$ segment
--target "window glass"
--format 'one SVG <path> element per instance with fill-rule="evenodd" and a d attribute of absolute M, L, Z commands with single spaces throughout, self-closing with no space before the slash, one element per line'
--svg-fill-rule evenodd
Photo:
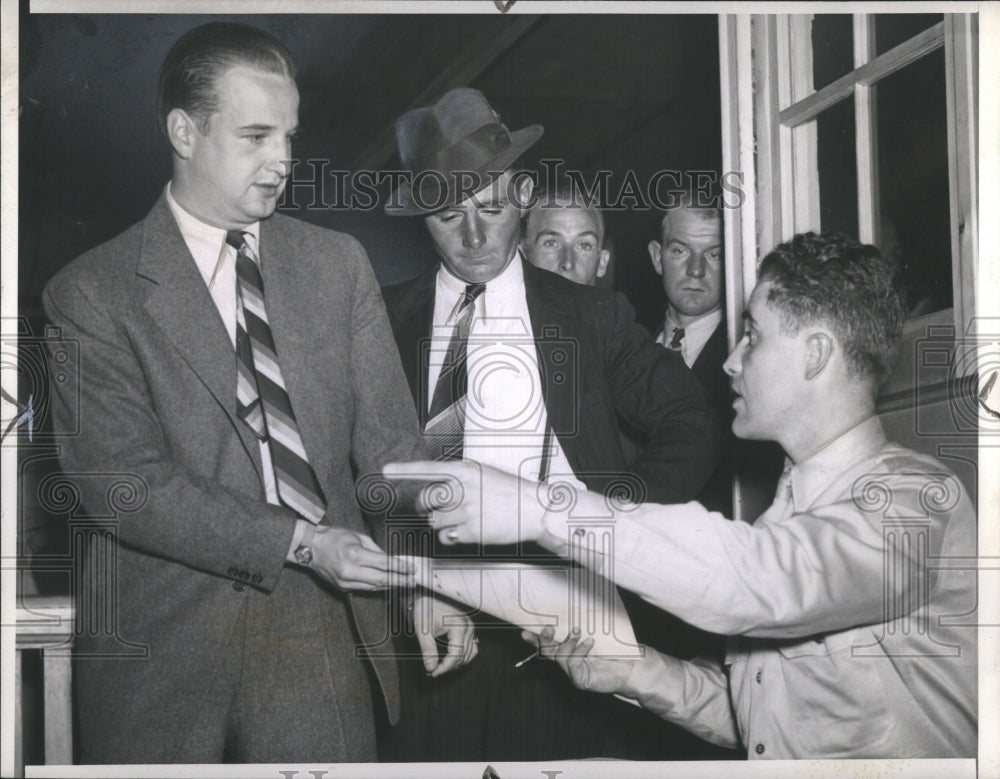
<path fill-rule="evenodd" d="M 943 20 L 943 14 L 875 14 L 876 54 L 882 54 Z"/>
<path fill-rule="evenodd" d="M 880 226 L 882 250 L 900 257 L 907 282 L 910 317 L 952 307 L 952 281 L 944 52 L 940 49 L 877 83 L 878 167 L 881 212 Z"/>
<path fill-rule="evenodd" d="M 856 238 L 858 234 L 857 193 L 857 177 L 854 104 L 852 97 L 839 102 L 819 115 L 817 119 L 817 159 L 819 179 L 821 230 L 826 231 L 839 231 Z"/>
<path fill-rule="evenodd" d="M 814 88 L 818 90 L 853 70 L 853 34 L 851 14 L 815 14 L 812 23 L 813 73 Z"/>

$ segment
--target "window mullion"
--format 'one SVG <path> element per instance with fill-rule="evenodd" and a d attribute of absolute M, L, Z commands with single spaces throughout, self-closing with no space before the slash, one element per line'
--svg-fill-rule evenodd
<path fill-rule="evenodd" d="M 858 83 L 854 85 L 858 211 L 858 238 L 865 243 L 880 244 L 877 113 L 876 92 L 877 86 Z M 873 14 L 853 14 L 854 64 L 855 69 L 862 67 L 875 57 L 875 18 Z"/>

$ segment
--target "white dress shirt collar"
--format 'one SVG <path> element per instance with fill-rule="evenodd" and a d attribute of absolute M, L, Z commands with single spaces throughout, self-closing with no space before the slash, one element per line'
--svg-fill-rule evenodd
<path fill-rule="evenodd" d="M 723 317 L 722 309 L 718 308 L 683 327 L 684 337 L 681 343 L 681 353 L 688 368 L 692 367 L 712 334 L 722 321 Z M 664 322 L 664 329 L 657 338 L 657 342 L 665 346 L 669 343 L 672 337 L 673 330 L 682 326 L 673 320 L 668 309 Z"/>
<path fill-rule="evenodd" d="M 226 252 L 226 230 L 206 223 L 188 211 L 176 201 L 172 194 L 171 188 L 172 182 L 168 182 L 165 189 L 166 200 L 175 218 L 183 238 L 203 277 L 207 286 L 212 289 L 218 278 L 220 269 L 227 255 L 231 254 L 235 259 L 235 253 Z M 252 245 L 256 250 L 259 245 L 259 222 L 255 222 L 242 230 L 252 236 Z"/>
<path fill-rule="evenodd" d="M 494 301 L 506 300 L 513 294 L 523 293 L 524 279 L 521 251 L 517 249 L 514 257 L 500 274 L 486 283 L 485 291 L 475 300 L 476 316 L 481 319 L 487 318 L 487 296 Z M 447 320 L 447 324 L 452 324 L 459 310 L 462 298 L 468 282 L 455 276 L 441 263 L 437 276 L 438 294 L 443 294 L 446 301 L 455 301 Z"/>
<path fill-rule="evenodd" d="M 808 510 L 817 497 L 847 469 L 879 453 L 887 441 L 880 419 L 874 414 L 864 419 L 839 436 L 833 439 L 805 460 L 791 467 L 792 496 L 794 509 L 797 513 Z"/>

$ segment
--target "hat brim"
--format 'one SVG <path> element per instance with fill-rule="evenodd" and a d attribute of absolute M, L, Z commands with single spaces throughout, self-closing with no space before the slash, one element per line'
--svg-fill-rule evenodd
<path fill-rule="evenodd" d="M 403 181 L 393 192 L 384 207 L 385 214 L 392 216 L 413 216 L 428 215 L 457 204 L 457 193 L 455 189 L 455 171 L 441 172 L 447 187 L 447 194 L 432 204 L 422 203 L 420 198 L 415 198 L 410 181 Z M 540 139 L 544 128 L 540 125 L 533 125 L 510 133 L 511 145 L 499 155 L 491 160 L 478 171 L 470 171 L 480 175 L 482 179 L 482 188 L 492 184 L 499 176 L 516 162 L 518 158 Z"/>

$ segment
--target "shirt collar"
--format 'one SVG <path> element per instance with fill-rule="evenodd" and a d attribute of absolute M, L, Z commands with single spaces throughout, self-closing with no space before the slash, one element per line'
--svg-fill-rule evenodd
<path fill-rule="evenodd" d="M 487 315 L 487 294 L 495 300 L 523 289 L 524 282 L 522 253 L 518 247 L 514 257 L 500 274 L 487 282 L 484 292 L 475 301 L 477 316 L 484 319 Z M 447 300 L 455 299 L 455 304 L 447 320 L 450 324 L 454 319 L 460 306 L 462 296 L 468 283 L 454 275 L 442 263 L 438 272 L 437 282 L 440 290 L 445 295 Z"/>
<path fill-rule="evenodd" d="M 669 307 L 665 318 L 664 335 L 671 335 L 674 328 L 683 328 L 685 333 L 685 338 L 695 341 L 702 335 L 710 336 L 723 319 L 723 312 L 721 307 L 706 314 L 684 327 L 674 321 L 670 314 Z"/>
<path fill-rule="evenodd" d="M 210 288 L 225 257 L 231 253 L 226 252 L 226 230 L 206 223 L 188 211 L 176 201 L 172 194 L 171 188 L 172 182 L 168 182 L 165 189 L 165 197 L 185 242 L 201 273 Z M 259 235 L 260 221 L 243 228 L 243 232 L 252 235 L 251 244 L 259 253 Z"/>
<path fill-rule="evenodd" d="M 839 476 L 850 467 L 874 455 L 883 448 L 887 440 L 880 420 L 874 413 L 829 442 L 808 458 L 792 467 L 790 473 L 794 511 L 799 513 L 808 509 L 816 498 Z"/>

